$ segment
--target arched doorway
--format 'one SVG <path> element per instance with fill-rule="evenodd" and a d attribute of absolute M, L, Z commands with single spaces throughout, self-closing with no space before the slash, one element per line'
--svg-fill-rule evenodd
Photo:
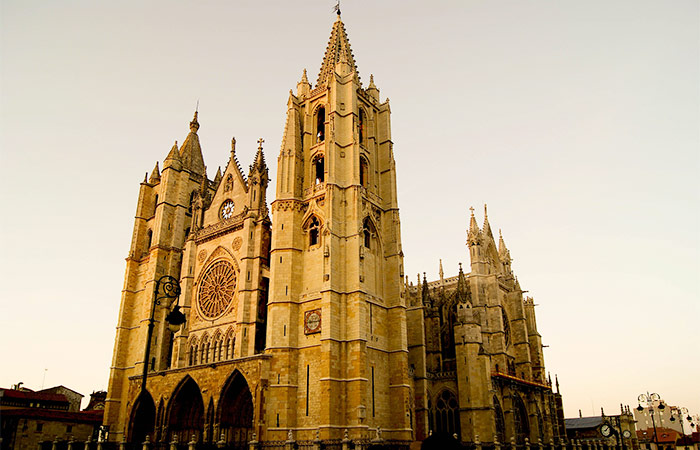
<path fill-rule="evenodd" d="M 137 398 L 132 409 L 129 426 L 128 441 L 132 443 L 140 444 L 144 442 L 147 434 L 152 440 L 155 427 L 156 411 L 154 402 L 150 394 L 144 390 Z"/>
<path fill-rule="evenodd" d="M 253 404 L 252 397 L 247 383 L 243 375 L 236 370 L 229 378 L 222 391 L 218 412 L 219 426 L 219 431 L 231 449 L 248 449 L 248 441 L 252 438 L 253 428 Z"/>
<path fill-rule="evenodd" d="M 179 443 L 188 443 L 195 435 L 198 442 L 201 442 L 203 433 L 204 423 L 204 407 L 202 398 L 199 387 L 193 379 L 187 376 L 176 389 L 170 404 L 168 414 L 168 442 L 171 442 L 176 435 Z"/>

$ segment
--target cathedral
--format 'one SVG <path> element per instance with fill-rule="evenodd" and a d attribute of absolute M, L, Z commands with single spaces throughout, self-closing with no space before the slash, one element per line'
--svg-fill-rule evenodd
<path fill-rule="evenodd" d="M 458 275 L 429 282 L 409 283 L 404 271 L 389 100 L 382 101 L 372 76 L 363 87 L 343 22 L 338 13 L 315 85 L 310 83 L 305 72 L 288 98 L 286 122 L 277 164 L 276 193 L 268 211 L 267 190 L 270 179 L 261 141 L 246 174 L 238 161 L 234 138 L 227 166 L 209 179 L 198 137 L 199 122 L 196 111 L 184 142 L 174 144 L 160 167 L 158 163 L 141 183 L 119 314 L 104 419 L 104 434 L 110 442 L 150 443 L 151 448 L 284 448 L 364 448 L 375 443 L 405 449 L 436 433 L 467 444 L 558 442 L 564 434 L 561 398 L 546 375 L 532 298 L 525 298 L 510 266 L 510 255 L 501 237 L 496 245 L 486 214 L 480 228 L 472 212 L 467 238 L 471 265 L 468 274 L 460 267 Z"/>

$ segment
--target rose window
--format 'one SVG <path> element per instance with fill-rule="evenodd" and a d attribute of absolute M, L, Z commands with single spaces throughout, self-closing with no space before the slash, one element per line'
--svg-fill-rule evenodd
<path fill-rule="evenodd" d="M 206 318 L 213 319 L 223 314 L 231 303 L 235 292 L 237 280 L 236 271 L 234 267 L 227 261 L 223 260 L 215 263 L 208 268 L 200 283 L 198 299 L 199 308 L 201 312 Z"/>

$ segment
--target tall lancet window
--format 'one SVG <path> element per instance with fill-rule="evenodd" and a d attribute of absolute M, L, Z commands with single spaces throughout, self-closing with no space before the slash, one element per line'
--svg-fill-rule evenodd
<path fill-rule="evenodd" d="M 316 119 L 316 133 L 317 143 L 325 141 L 325 119 L 326 121 L 325 109 L 324 107 L 320 107 L 317 112 Z"/>
<path fill-rule="evenodd" d="M 313 167 L 315 184 L 322 184 L 325 180 L 325 170 L 324 159 L 323 155 L 318 155 L 320 156 L 315 157 L 313 161 Z"/>
<path fill-rule="evenodd" d="M 364 157 L 360 157 L 360 183 L 363 187 L 368 188 L 369 186 L 368 178 L 369 176 L 369 165 L 367 161 Z"/>
<path fill-rule="evenodd" d="M 309 234 L 309 246 L 315 246 L 319 244 L 320 240 L 320 223 L 317 217 L 312 216 L 307 223 L 307 230 Z"/>
<path fill-rule="evenodd" d="M 365 138 L 365 117 L 364 110 L 360 107 L 359 114 L 359 125 L 358 129 L 359 139 L 360 144 L 364 144 Z"/>

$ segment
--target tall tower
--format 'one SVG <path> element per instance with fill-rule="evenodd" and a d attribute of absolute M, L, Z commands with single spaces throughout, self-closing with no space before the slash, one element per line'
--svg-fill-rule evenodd
<path fill-rule="evenodd" d="M 374 437 L 378 428 L 384 438 L 411 439 L 411 399 L 407 365 L 406 312 L 403 288 L 403 261 L 388 99 L 382 103 L 372 77 L 367 87 L 363 88 L 340 14 L 333 27 L 315 87 L 310 86 L 305 71 L 295 93 L 289 95 L 285 130 L 278 162 L 276 198 L 272 204 L 273 222 L 266 354 L 271 355 L 271 375 L 265 410 L 268 437 L 283 439 L 291 429 L 298 439 L 312 439 L 317 428 L 322 439 L 342 437 L 346 428 L 350 438 Z"/>

